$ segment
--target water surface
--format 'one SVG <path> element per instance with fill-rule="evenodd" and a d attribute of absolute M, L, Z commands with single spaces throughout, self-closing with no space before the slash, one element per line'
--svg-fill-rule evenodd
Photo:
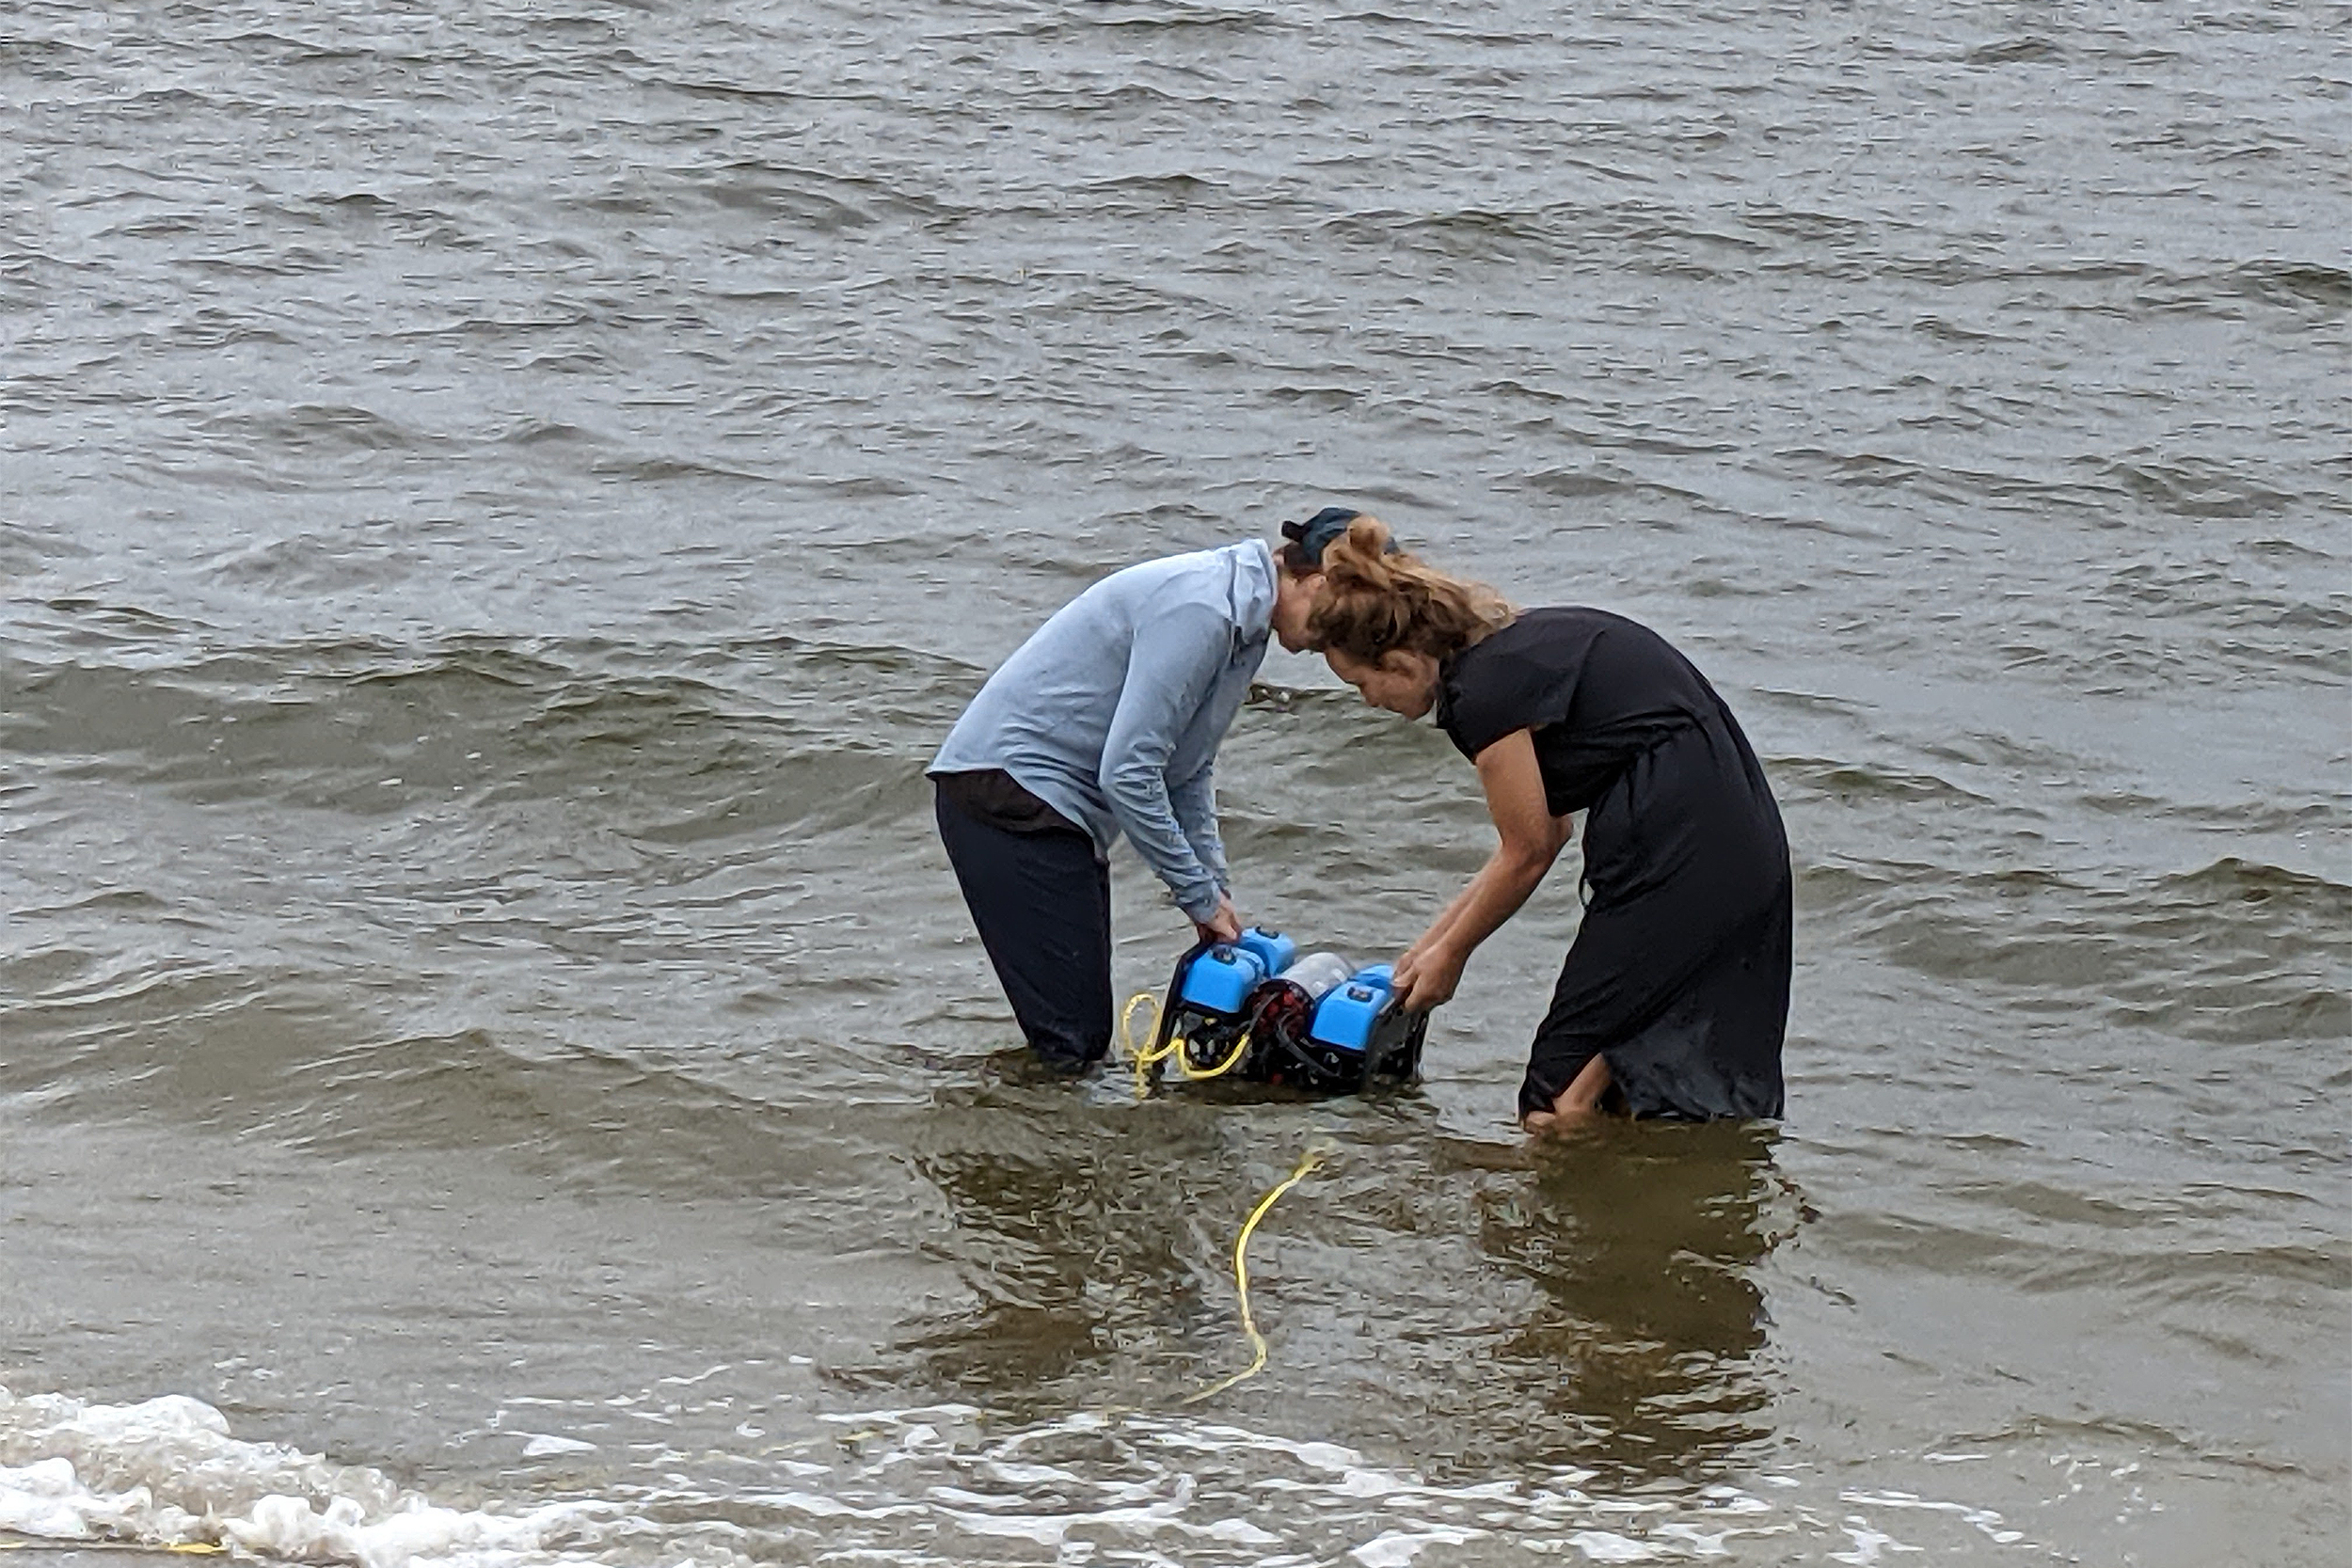
<path fill-rule="evenodd" d="M 2352 714 L 2349 11 L 2336 4 L 1523 6 L 1439 14 L 1312 5 L 285 5 L 88 8 L 35 0 L 0 33 L 0 1528 L 366 1562 L 1478 1564 L 1523 1560 L 2331 1562 L 2344 1539 Z M 1577 916 L 1571 863 L 1476 959 L 1411 1094 L 1338 1103 L 1033 1082 L 930 832 L 921 767 L 987 669 L 1078 587 L 1130 560 L 1254 534 L 1333 499 L 1372 507 L 1436 558 L 1527 601 L 1599 603 L 1656 625 L 1717 681 L 1763 754 L 1789 821 L 1800 914 L 1787 1124 L 1773 1129 L 1611 1128 L 1535 1151 L 1507 1119 L 1528 1037 Z M 1486 851 L 1485 816 L 1452 750 L 1277 655 L 1219 769 L 1239 895 L 1249 911 L 1367 960 L 1401 946 Z M 1228 1258 L 1240 1217 L 1315 1144 L 1334 1151 L 1252 1243 L 1266 1371 L 1207 1402 L 1185 1398 L 1246 1363 Z M 1118 864 L 1120 993 L 1157 987 L 1185 933 L 1132 859 Z"/>

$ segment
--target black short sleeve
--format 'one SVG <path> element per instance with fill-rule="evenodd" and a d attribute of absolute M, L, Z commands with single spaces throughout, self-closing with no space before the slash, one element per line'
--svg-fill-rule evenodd
<path fill-rule="evenodd" d="M 1437 721 L 1466 757 L 1473 760 L 1491 744 L 1515 731 L 1559 723 L 1568 717 L 1594 630 L 1568 618 L 1565 611 L 1534 610 L 1448 661 L 1441 673 Z"/>

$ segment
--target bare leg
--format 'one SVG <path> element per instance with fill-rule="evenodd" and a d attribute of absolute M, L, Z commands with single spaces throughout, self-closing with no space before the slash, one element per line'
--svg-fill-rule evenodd
<path fill-rule="evenodd" d="M 1604 1056 L 1596 1053 L 1554 1101 L 1550 1111 L 1529 1114 L 1522 1122 L 1527 1132 L 1539 1134 L 1567 1132 L 1587 1122 L 1598 1113 L 1598 1103 L 1613 1081 Z"/>

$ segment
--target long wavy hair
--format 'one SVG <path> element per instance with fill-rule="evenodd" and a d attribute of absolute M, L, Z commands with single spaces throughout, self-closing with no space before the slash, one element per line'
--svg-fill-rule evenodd
<path fill-rule="evenodd" d="M 1309 633 L 1318 650 L 1341 653 L 1359 663 L 1376 666 L 1386 654 L 1402 648 L 1444 661 L 1515 620 L 1518 610 L 1486 584 L 1450 576 L 1404 552 L 1391 553 L 1391 531 L 1375 517 L 1360 515 L 1323 552 L 1324 581 L 1308 622 Z"/>

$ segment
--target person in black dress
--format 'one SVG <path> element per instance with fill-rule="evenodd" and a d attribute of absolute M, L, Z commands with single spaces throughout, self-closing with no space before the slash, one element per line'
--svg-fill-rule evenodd
<path fill-rule="evenodd" d="M 1515 611 L 1489 590 L 1437 572 L 1395 549 L 1385 525 L 1360 514 L 1325 551 L 1326 581 L 1309 629 L 1332 669 L 1374 705 L 1415 720 L 1430 712 L 1478 772 L 1501 841 L 1488 862 L 1397 962 L 1396 978 L 1406 1007 L 1431 1008 L 1453 996 L 1470 953 L 1523 903 L 1570 837 L 1570 813 L 1584 811 L 1587 907 L 1533 1048 L 1518 1109 L 1531 1131 L 1548 1131 L 1597 1109 L 1677 1118 L 1779 1117 L 1785 1105 L 1781 1066 L 1791 972 L 1790 866 L 1783 824 L 1761 768 L 1728 707 L 1695 668 L 1655 632 L 1615 613 L 1574 607 Z"/>

